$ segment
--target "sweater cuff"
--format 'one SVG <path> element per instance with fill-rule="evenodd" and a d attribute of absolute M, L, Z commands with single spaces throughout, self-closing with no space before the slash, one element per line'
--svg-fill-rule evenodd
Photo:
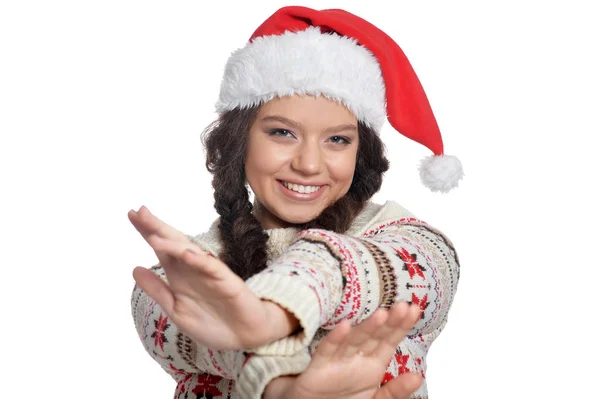
<path fill-rule="evenodd" d="M 236 391 L 241 399 L 261 399 L 266 387 L 273 379 L 286 375 L 294 375 L 301 374 L 309 364 L 311 359 L 306 349 L 292 356 L 275 357 L 269 356 L 261 356 L 253 355 L 248 359 L 236 381 Z"/>
<path fill-rule="evenodd" d="M 316 293 L 302 281 L 291 276 L 283 276 L 270 273 L 262 273 L 254 276 L 247 280 L 247 285 L 259 298 L 271 301 L 284 308 L 296 317 L 299 321 L 302 331 L 297 334 L 283 338 L 260 347 L 251 349 L 246 351 L 266 356 L 290 356 L 298 353 L 309 345 L 319 327 L 320 313 L 319 314 L 320 305 Z"/>

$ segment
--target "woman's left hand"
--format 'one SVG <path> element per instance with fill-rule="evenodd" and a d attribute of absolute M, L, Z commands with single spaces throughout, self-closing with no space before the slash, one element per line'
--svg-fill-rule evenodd
<path fill-rule="evenodd" d="M 286 376 L 274 380 L 268 385 L 264 395 L 265 399 L 284 397 L 295 399 L 406 399 L 421 386 L 422 379 L 418 374 L 412 373 L 403 374 L 379 388 L 389 363 L 399 344 L 420 318 L 421 310 L 416 304 L 398 303 L 388 311 L 380 308 L 369 318 L 356 327 L 351 328 L 349 322 L 345 321 L 332 330 L 318 346 L 309 365 L 303 373 L 294 377 Z"/>
<path fill-rule="evenodd" d="M 218 259 L 203 251 L 185 235 L 158 219 L 147 208 L 143 207 L 138 212 L 130 211 L 128 215 L 131 222 L 154 250 L 166 275 L 168 283 L 151 271 L 143 267 L 134 268 L 133 276 L 137 284 L 151 297 L 156 301 L 171 320 L 193 340 L 199 344 L 210 348 L 223 350 L 253 348 L 266 344 L 284 336 L 286 327 L 291 328 L 283 310 L 273 303 L 261 300 L 252 292 L 243 280 L 230 270 L 228 266 Z"/>

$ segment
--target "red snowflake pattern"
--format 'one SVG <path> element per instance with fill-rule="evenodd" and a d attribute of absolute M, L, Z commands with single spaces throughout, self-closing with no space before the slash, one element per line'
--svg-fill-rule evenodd
<path fill-rule="evenodd" d="M 177 399 L 180 395 L 184 393 L 186 389 L 186 384 L 191 378 L 193 374 L 191 373 L 186 372 L 175 367 L 171 364 L 169 364 L 169 368 L 178 375 L 183 376 L 183 378 L 179 380 L 178 381 L 176 391 L 173 399 Z"/>
<path fill-rule="evenodd" d="M 158 320 L 154 319 L 155 331 L 151 335 L 152 338 L 154 338 L 154 346 L 159 346 L 164 353 L 164 342 L 168 342 L 168 341 L 164 334 L 166 329 L 170 327 L 170 324 L 167 323 L 168 318 L 160 314 Z"/>
<path fill-rule="evenodd" d="M 428 305 L 427 298 L 428 300 L 428 295 L 426 294 L 421 298 L 420 298 L 414 293 L 412 293 L 412 303 L 417 304 L 421 310 L 421 318 L 425 317 L 424 316 L 424 311 Z"/>
<path fill-rule="evenodd" d="M 416 260 L 416 254 L 410 254 L 405 247 L 400 250 L 394 248 L 394 250 L 402 260 L 404 263 L 404 269 L 407 270 L 412 281 L 415 274 L 425 280 L 426 279 L 423 273 L 423 268 Z"/>
<path fill-rule="evenodd" d="M 197 397 L 205 397 L 209 399 L 223 395 L 217 385 L 221 380 L 223 378 L 208 374 L 202 374 L 198 376 L 196 385 L 192 391 Z M 198 395 L 201 394 L 202 396 Z"/>
<path fill-rule="evenodd" d="M 404 355 L 401 353 L 394 355 L 398 365 L 398 375 L 404 374 L 410 372 L 409 367 L 408 369 L 407 364 L 409 357 L 409 355 Z"/>

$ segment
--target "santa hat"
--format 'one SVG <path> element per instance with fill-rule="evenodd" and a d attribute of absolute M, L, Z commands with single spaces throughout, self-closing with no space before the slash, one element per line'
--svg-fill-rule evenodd
<path fill-rule="evenodd" d="M 402 50 L 389 36 L 366 20 L 340 9 L 317 10 L 296 6 L 280 8 L 256 29 L 246 46 L 234 52 L 227 62 L 216 109 L 219 113 L 229 110 L 260 105 L 274 98 L 297 94 L 321 95 L 344 104 L 358 119 L 379 132 L 387 118 L 392 127 L 404 136 L 429 148 L 434 154 L 422 160 L 419 168 L 422 183 L 433 191 L 446 192 L 457 186 L 463 175 L 462 166 L 457 157 L 444 155 L 441 133 L 423 88 L 411 65 Z"/>

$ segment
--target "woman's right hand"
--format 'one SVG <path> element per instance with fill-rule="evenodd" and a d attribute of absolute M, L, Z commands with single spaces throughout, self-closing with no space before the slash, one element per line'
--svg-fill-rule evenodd
<path fill-rule="evenodd" d="M 346 320 L 328 334 L 317 348 L 307 369 L 300 376 L 290 377 L 281 377 L 272 381 L 268 386 L 263 397 L 267 399 L 283 397 L 297 399 L 406 399 L 421 386 L 422 380 L 418 374 L 412 373 L 403 374 L 383 386 L 379 387 L 391 359 L 395 353 L 397 347 L 419 319 L 421 312 L 416 304 L 398 303 L 388 311 L 380 308 L 367 320 L 352 329 Z"/>
<path fill-rule="evenodd" d="M 289 334 L 295 327 L 283 310 L 271 302 L 263 301 L 254 294 L 243 280 L 238 276 L 223 262 L 203 251 L 184 234 L 173 228 L 156 217 L 147 208 L 143 207 L 137 212 L 131 210 L 128 215 L 131 222 L 155 252 L 169 282 L 164 281 L 152 271 L 142 267 L 134 268 L 133 278 L 143 291 L 157 302 L 169 318 L 196 343 L 212 349 L 230 350 L 258 347 Z"/>

